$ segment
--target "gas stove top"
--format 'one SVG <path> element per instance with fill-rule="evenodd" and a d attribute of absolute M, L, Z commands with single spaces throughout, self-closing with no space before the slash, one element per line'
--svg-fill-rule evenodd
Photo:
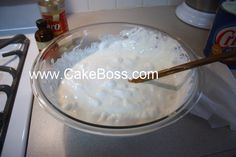
<path fill-rule="evenodd" d="M 28 135 L 29 125 L 30 120 L 32 103 L 33 99 L 32 93 L 30 85 L 29 71 L 30 71 L 34 60 L 38 52 L 35 40 L 33 34 L 28 34 L 24 35 L 20 34 L 15 36 L 9 36 L 1 37 L 0 42 L 0 107 L 0 151 L 2 157 L 20 157 L 25 156 L 26 147 Z"/>
<path fill-rule="evenodd" d="M 8 129 L 8 125 L 11 117 L 12 110 L 14 106 L 15 97 L 17 92 L 17 90 L 21 75 L 28 49 L 30 42 L 24 35 L 17 35 L 12 38 L 4 39 L 0 39 L 0 52 L 1 56 L 0 61 L 0 99 L 4 101 L 0 102 L 1 107 L 0 116 L 0 154 L 2 150 L 2 149 L 5 139 L 6 134 Z"/>

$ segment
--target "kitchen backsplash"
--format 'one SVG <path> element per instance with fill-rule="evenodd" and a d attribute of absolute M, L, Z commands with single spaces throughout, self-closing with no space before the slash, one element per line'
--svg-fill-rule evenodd
<path fill-rule="evenodd" d="M 92 11 L 101 10 L 118 9 L 127 8 L 146 7 L 154 6 L 167 5 L 176 5 L 182 2 L 182 0 L 65 0 L 66 4 L 66 8 L 67 12 L 71 13 L 80 12 Z"/>

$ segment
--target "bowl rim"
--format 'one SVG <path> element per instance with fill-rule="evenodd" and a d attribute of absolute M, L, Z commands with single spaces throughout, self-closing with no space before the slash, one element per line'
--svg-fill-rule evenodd
<path fill-rule="evenodd" d="M 34 96 L 38 99 L 39 105 L 54 117 L 59 120 L 68 125 L 76 129 L 93 134 L 115 136 L 127 136 L 138 135 L 146 133 L 162 128 L 175 122 L 180 119 L 188 113 L 189 113 L 192 108 L 198 101 L 201 95 L 202 94 L 200 90 L 201 82 L 201 77 L 202 73 L 200 72 L 200 68 L 196 68 L 191 70 L 195 78 L 194 83 L 193 91 L 187 99 L 179 108 L 169 115 L 164 117 L 157 120 L 153 120 L 153 121 L 141 124 L 129 126 L 109 126 L 91 123 L 80 120 L 73 117 L 58 109 L 45 95 L 41 89 L 38 79 L 32 78 L 30 79 L 32 89 Z M 39 67 L 39 62 L 44 56 L 47 49 L 50 49 L 51 45 L 52 45 L 61 40 L 82 29 L 99 25 L 108 25 L 115 24 L 146 28 L 163 33 L 177 41 L 186 51 L 190 56 L 190 58 L 197 58 L 193 50 L 179 38 L 173 37 L 173 36 L 158 28 L 151 26 L 141 24 L 124 22 L 104 22 L 102 23 L 97 23 L 86 25 L 81 26 L 61 35 L 53 40 L 49 45 L 45 47 L 35 60 L 31 69 L 31 72 L 40 70 Z"/>

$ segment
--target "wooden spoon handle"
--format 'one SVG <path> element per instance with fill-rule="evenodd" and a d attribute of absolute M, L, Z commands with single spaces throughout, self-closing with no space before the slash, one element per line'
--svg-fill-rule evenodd
<path fill-rule="evenodd" d="M 233 52 L 222 53 L 218 55 L 213 55 L 205 58 L 199 59 L 173 67 L 166 69 L 158 71 L 158 77 L 155 73 L 154 75 L 152 74 L 142 76 L 136 79 L 127 80 L 130 82 L 135 83 L 140 83 L 151 80 L 166 76 L 172 74 L 187 70 L 193 68 L 197 67 L 211 63 L 223 60 L 229 58 L 236 57 L 236 51 L 231 51 Z"/>

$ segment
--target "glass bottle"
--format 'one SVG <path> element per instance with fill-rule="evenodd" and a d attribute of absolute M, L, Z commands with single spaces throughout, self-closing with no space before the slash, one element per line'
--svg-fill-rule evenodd
<path fill-rule="evenodd" d="M 53 34 L 52 30 L 48 28 L 47 27 L 47 21 L 43 19 L 38 19 L 36 22 L 36 24 L 38 28 L 38 29 L 35 33 L 35 40 L 36 40 L 39 51 L 40 51 L 48 45 L 53 38 L 54 37 Z"/>
<path fill-rule="evenodd" d="M 39 0 L 38 4 L 39 4 L 40 9 L 42 17 L 42 18 L 47 20 L 48 22 L 48 27 L 52 30 L 55 37 L 68 31 L 68 25 L 66 16 L 65 11 L 65 5 L 64 0 Z"/>

